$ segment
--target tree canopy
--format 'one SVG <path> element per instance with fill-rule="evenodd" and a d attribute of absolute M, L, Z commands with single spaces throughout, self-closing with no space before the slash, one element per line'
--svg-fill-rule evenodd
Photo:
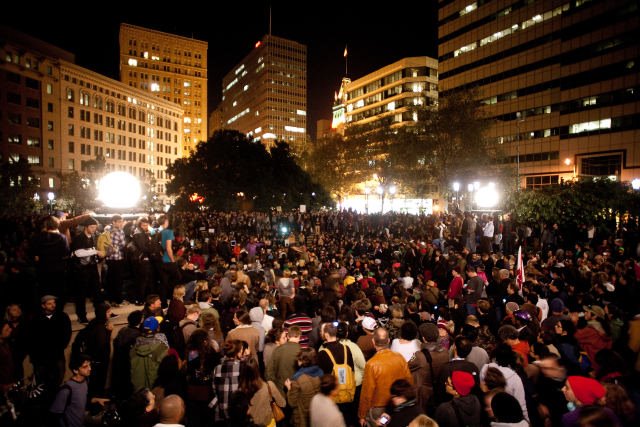
<path fill-rule="evenodd" d="M 332 204 L 327 192 L 296 164 L 287 144 L 278 141 L 269 153 L 262 144 L 250 142 L 245 135 L 237 131 L 223 130 L 215 133 L 209 141 L 199 144 L 195 152 L 191 157 L 177 160 L 167 168 L 167 173 L 171 176 L 171 180 L 167 185 L 167 193 L 178 196 L 177 205 L 181 208 L 188 208 L 195 205 L 189 200 L 192 195 L 196 194 L 204 200 L 203 204 L 212 208 L 223 210 L 247 209 L 266 210 L 278 206 L 288 209 L 304 204 L 310 207 L 316 207 Z"/>
<path fill-rule="evenodd" d="M 26 159 L 21 157 L 17 162 L 10 159 L 0 162 L 0 200 L 2 200 L 2 212 L 11 214 L 32 212 L 38 208 L 37 204 L 34 197 L 38 189 L 38 183 Z"/>
<path fill-rule="evenodd" d="M 406 194 L 424 195 L 427 184 L 437 184 L 440 194 L 446 195 L 452 181 L 459 179 L 476 179 L 483 176 L 490 176 L 495 179 L 505 174 L 504 168 L 498 168 L 502 153 L 489 144 L 484 135 L 489 123 L 483 116 L 474 92 L 455 93 L 440 99 L 437 108 L 426 104 L 420 105 L 403 112 L 403 125 L 394 123 L 391 116 L 368 125 L 348 127 L 345 137 L 335 136 L 319 141 L 306 153 L 305 164 L 311 175 L 320 182 L 327 183 L 327 188 L 337 193 L 353 191 L 355 185 L 371 180 L 374 175 L 380 184 L 395 182 Z"/>
<path fill-rule="evenodd" d="M 640 211 L 640 193 L 633 191 L 628 184 L 604 179 L 582 179 L 578 181 L 565 182 L 561 185 L 544 187 L 539 189 L 514 192 L 507 201 L 505 208 L 516 222 L 541 226 L 545 224 L 557 223 L 563 230 L 574 230 L 586 225 L 592 224 L 596 225 L 612 221 L 628 213 L 636 217 Z"/>

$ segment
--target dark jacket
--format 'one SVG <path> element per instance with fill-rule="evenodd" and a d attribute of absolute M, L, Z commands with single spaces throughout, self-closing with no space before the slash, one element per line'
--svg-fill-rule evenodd
<path fill-rule="evenodd" d="M 435 419 L 440 427 L 463 427 L 467 426 L 472 427 L 481 425 L 481 406 L 478 399 L 475 395 L 471 394 L 466 396 L 453 399 L 452 401 L 441 404 L 436 410 Z"/>
<path fill-rule="evenodd" d="M 64 360 L 64 352 L 70 341 L 72 329 L 70 320 L 67 314 L 61 311 L 57 311 L 49 318 L 43 313 L 38 314 L 33 320 L 29 328 L 29 354 L 32 362 L 42 362 L 54 358 L 57 360 Z"/>

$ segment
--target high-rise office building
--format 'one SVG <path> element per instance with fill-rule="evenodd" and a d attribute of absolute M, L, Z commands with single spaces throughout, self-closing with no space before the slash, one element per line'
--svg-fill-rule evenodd
<path fill-rule="evenodd" d="M 194 150 L 198 143 L 206 140 L 208 136 L 207 121 L 208 117 L 207 102 L 207 55 L 208 43 L 202 41 L 127 24 L 120 24 L 120 80 L 130 86 L 149 92 L 163 99 L 179 105 L 184 110 L 183 127 L 183 153 L 187 155 Z"/>
<path fill-rule="evenodd" d="M 603 176 L 625 181 L 640 177 L 640 112 L 639 13 L 637 0 L 590 1 L 586 0 L 495 1 L 465 0 L 439 0 L 439 39 L 440 95 L 475 87 L 479 88 L 479 97 L 492 124 L 488 135 L 494 143 L 503 145 L 509 161 L 518 170 L 519 186 L 532 188 L 582 177 Z"/>
<path fill-rule="evenodd" d="M 74 55 L 24 34 L 0 27 L 0 36 L 6 41 L 0 48 L 0 54 L 4 60 L 0 62 L 0 110 L 8 117 L 0 123 L 0 152 L 3 160 L 26 158 L 40 182 L 40 197 L 49 192 L 57 192 L 60 187 L 62 174 L 73 172 L 86 173 L 88 162 L 100 157 L 105 159 L 106 171 L 124 171 L 143 179 L 153 177 L 156 183 L 154 190 L 162 202 L 166 202 L 165 185 L 168 180 L 165 172 L 166 166 L 182 156 L 182 108 L 171 102 L 159 99 L 144 91 L 137 89 L 74 64 Z"/>
<path fill-rule="evenodd" d="M 346 127 L 366 124 L 375 126 L 375 122 L 388 121 L 394 126 L 398 126 L 412 123 L 414 119 L 411 108 L 417 106 L 436 105 L 438 97 L 438 64 L 437 60 L 425 56 L 402 59 L 355 80 L 344 79 L 336 102 L 344 105 L 344 119 L 338 116 L 334 107 L 334 125 L 344 122 Z"/>
<path fill-rule="evenodd" d="M 222 125 L 227 129 L 235 129 L 246 134 L 255 141 L 259 141 L 270 148 L 276 140 L 287 142 L 294 153 L 301 153 L 304 149 L 307 138 L 307 49 L 305 45 L 293 41 L 270 35 L 265 35 L 252 51 L 223 78 L 220 109 L 222 114 Z"/>

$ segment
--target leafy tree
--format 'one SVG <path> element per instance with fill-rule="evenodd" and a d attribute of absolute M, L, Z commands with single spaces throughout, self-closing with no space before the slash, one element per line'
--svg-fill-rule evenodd
<path fill-rule="evenodd" d="M 506 203 L 506 210 L 511 213 L 515 222 L 538 226 L 541 230 L 545 224 L 557 223 L 562 230 L 572 232 L 583 226 L 591 224 L 599 225 L 609 223 L 615 224 L 615 218 L 629 213 L 635 216 L 640 212 L 640 194 L 632 190 L 628 184 L 602 179 L 584 179 L 574 182 L 567 182 L 557 186 L 550 186 L 532 190 L 526 190 L 512 193 Z"/>
<path fill-rule="evenodd" d="M 177 205 L 181 207 L 194 206 L 188 199 L 195 193 L 204 198 L 204 204 L 216 209 L 229 210 L 242 208 L 264 210 L 277 206 L 292 208 L 302 204 L 313 206 L 319 206 L 331 203 L 328 195 L 320 185 L 314 183 L 308 174 L 296 164 L 287 144 L 279 141 L 269 153 L 262 144 L 251 143 L 243 134 L 236 131 L 217 131 L 210 140 L 199 145 L 192 157 L 176 160 L 166 171 L 173 178 L 167 185 L 167 193 L 179 195 Z"/>
<path fill-rule="evenodd" d="M 456 93 L 440 99 L 437 109 L 429 105 L 422 105 L 403 112 L 403 125 L 394 124 L 389 117 L 366 125 L 348 127 L 344 138 L 337 136 L 319 142 L 311 148 L 305 160 L 308 170 L 313 177 L 326 184 L 327 188 L 337 193 L 354 191 L 357 185 L 370 180 L 375 176 L 378 184 L 385 185 L 392 183 L 398 185 L 404 194 L 424 195 L 429 184 L 437 184 L 441 194 L 446 196 L 452 180 L 475 179 L 485 174 L 497 179 L 510 172 L 498 166 L 502 153 L 494 147 L 490 146 L 484 136 L 489 123 L 483 116 L 473 91 Z"/>
<path fill-rule="evenodd" d="M 424 107 L 414 110 L 415 125 L 403 128 L 400 134 L 406 150 L 398 151 L 399 159 L 411 166 L 409 170 L 415 179 L 413 186 L 422 179 L 437 183 L 441 194 L 448 195 L 453 180 L 473 179 L 483 176 L 495 177 L 504 173 L 504 168 L 497 167 L 502 153 L 488 143 L 485 134 L 489 124 L 479 107 L 476 94 L 474 90 L 454 93 L 439 99 L 437 108 Z"/>
<path fill-rule="evenodd" d="M 33 198 L 38 189 L 38 182 L 33 173 L 27 160 L 21 157 L 17 162 L 11 159 L 0 162 L 0 200 L 2 200 L 2 212 L 6 214 L 16 214 L 31 213 L 38 209 L 39 205 Z"/>
<path fill-rule="evenodd" d="M 81 175 L 76 170 L 70 173 L 61 175 L 61 186 L 57 198 L 56 204 L 64 210 L 69 211 L 72 215 L 76 215 L 86 210 L 93 210 L 97 205 L 96 198 L 98 197 L 96 186 L 92 184 L 91 178 L 87 175 Z"/>

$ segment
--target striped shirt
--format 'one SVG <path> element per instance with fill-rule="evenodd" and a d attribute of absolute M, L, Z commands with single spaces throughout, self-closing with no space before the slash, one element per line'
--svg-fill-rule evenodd
<path fill-rule="evenodd" d="M 298 326 L 301 331 L 301 336 L 299 344 L 303 348 L 309 348 L 309 337 L 313 328 L 311 318 L 304 313 L 294 313 L 288 317 L 288 318 L 284 323 L 284 327 L 287 331 L 291 326 Z"/>

